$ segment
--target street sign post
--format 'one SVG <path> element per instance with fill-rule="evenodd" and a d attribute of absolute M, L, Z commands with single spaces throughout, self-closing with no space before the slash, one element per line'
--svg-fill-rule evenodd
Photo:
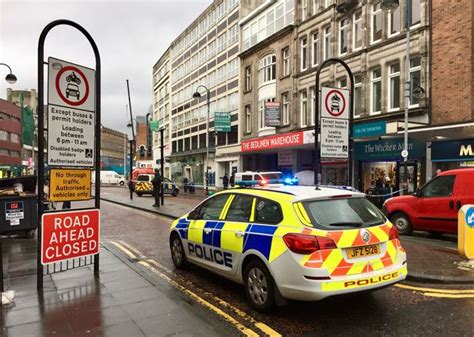
<path fill-rule="evenodd" d="M 100 211 L 97 209 L 72 211 L 48 213 L 42 215 L 43 233 L 41 247 L 41 261 L 42 265 L 59 262 L 80 257 L 97 254 L 99 251 L 100 227 Z"/>
<path fill-rule="evenodd" d="M 328 158 L 347 159 L 349 156 L 349 98 L 349 91 L 345 89 L 322 87 L 321 90 L 321 120 L 320 124 L 321 128 L 321 143 L 320 156 L 324 158 Z"/>
<path fill-rule="evenodd" d="M 82 266 L 92 262 L 92 256 L 88 262 L 81 259 L 78 263 L 54 264 L 51 269 L 49 264 L 79 257 L 93 255 L 94 275 L 99 276 L 99 230 L 100 184 L 95 184 L 94 207 L 73 211 L 59 212 L 45 209 L 45 200 L 61 201 L 86 200 L 91 199 L 91 169 L 95 170 L 95 181 L 100 182 L 101 112 L 101 63 L 99 51 L 95 42 L 89 33 L 81 25 L 69 20 L 57 20 L 49 23 L 42 31 L 38 41 L 38 135 L 38 196 L 37 201 L 38 217 L 37 288 L 43 289 L 43 265 L 47 263 L 46 274 Z M 53 28 L 64 25 L 77 29 L 88 41 L 94 53 L 95 59 L 95 69 L 51 57 L 45 63 L 44 47 L 46 37 Z M 45 126 L 45 73 L 44 64 L 48 66 L 47 96 L 48 100 L 47 130 Z M 45 166 L 52 167 L 49 195 L 45 195 Z M 47 143 L 45 144 L 44 132 L 47 131 Z"/>

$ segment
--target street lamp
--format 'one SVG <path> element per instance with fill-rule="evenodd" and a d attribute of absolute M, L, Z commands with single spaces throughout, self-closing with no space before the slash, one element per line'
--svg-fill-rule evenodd
<path fill-rule="evenodd" d="M 209 189 L 208 183 L 209 179 L 209 131 L 210 109 L 210 90 L 204 85 L 200 85 L 196 88 L 196 92 L 193 94 L 193 98 L 199 99 L 203 96 L 199 93 L 199 89 L 202 88 L 206 90 L 207 96 L 207 115 L 206 132 L 207 130 L 206 139 L 206 168 L 205 187 L 206 195 L 208 195 Z"/>
<path fill-rule="evenodd" d="M 130 121 L 127 125 L 127 127 L 130 127 L 132 132 L 132 139 L 129 141 L 130 145 L 130 156 L 129 177 L 129 182 L 130 200 L 134 199 L 133 198 L 133 187 L 131 179 L 132 179 L 133 163 L 133 150 L 134 146 L 135 134 L 133 123 L 133 118 L 131 100 L 130 95 L 129 84 L 129 80 L 127 79 L 126 81 L 129 105 Z"/>
<path fill-rule="evenodd" d="M 10 73 L 5 77 L 5 79 L 9 84 L 13 84 L 16 83 L 17 79 L 17 77 L 13 74 L 11 69 L 8 65 L 4 63 L 0 63 L 0 65 L 4 65 L 5 66 L 9 69 Z"/>
<path fill-rule="evenodd" d="M 406 8 L 405 22 L 406 34 L 406 49 L 405 72 L 405 100 L 404 123 L 404 148 L 402 152 L 402 156 L 404 161 L 404 174 L 403 178 L 407 193 L 408 189 L 408 155 L 409 157 L 408 148 L 408 121 L 410 100 L 411 86 L 409 67 L 410 67 L 410 32 L 411 10 L 411 0 L 406 0 L 405 4 Z M 399 0 L 381 0 L 381 8 L 388 11 L 395 10 L 399 5 Z"/>

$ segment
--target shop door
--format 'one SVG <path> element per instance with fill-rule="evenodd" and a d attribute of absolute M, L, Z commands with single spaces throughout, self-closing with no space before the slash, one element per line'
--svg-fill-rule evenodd
<path fill-rule="evenodd" d="M 417 162 L 408 162 L 407 166 L 408 170 L 408 193 L 411 194 L 415 192 L 418 187 L 418 181 L 417 177 L 418 177 Z M 405 166 L 404 162 L 397 162 L 397 172 L 398 190 L 404 190 L 405 174 Z"/>

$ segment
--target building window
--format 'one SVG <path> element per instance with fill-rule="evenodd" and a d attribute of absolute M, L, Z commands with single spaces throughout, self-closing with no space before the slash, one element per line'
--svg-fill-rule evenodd
<path fill-rule="evenodd" d="M 318 65 L 318 64 L 319 42 L 318 33 L 314 33 L 312 36 L 312 52 L 311 50 L 312 56 L 312 65 L 313 67 Z"/>
<path fill-rule="evenodd" d="M 400 108 L 400 63 L 389 65 L 389 110 L 396 110 Z"/>
<path fill-rule="evenodd" d="M 381 112 L 381 107 L 382 99 L 381 94 L 382 90 L 381 71 L 380 67 L 377 69 L 372 70 L 371 75 L 371 108 L 370 113 L 373 114 L 377 114 Z"/>
<path fill-rule="evenodd" d="M 0 131 L 0 140 L 7 141 L 9 141 L 9 133 L 7 131 L 1 130 Z"/>
<path fill-rule="evenodd" d="M 338 88 L 344 89 L 347 88 L 347 80 L 344 76 L 343 78 L 338 79 L 337 84 Z"/>
<path fill-rule="evenodd" d="M 224 33 L 217 38 L 218 54 L 226 49 L 226 33 Z"/>
<path fill-rule="evenodd" d="M 354 118 L 360 117 L 360 115 L 362 111 L 362 76 L 357 74 L 354 78 L 354 105 Z"/>
<path fill-rule="evenodd" d="M 300 94 L 300 113 L 301 127 L 306 127 L 307 125 L 307 118 L 308 114 L 307 103 L 307 95 L 306 91 L 302 91 Z"/>
<path fill-rule="evenodd" d="M 268 82 L 275 80 L 276 76 L 276 56 L 273 54 L 267 56 L 260 60 L 259 65 L 259 84 L 261 85 Z"/>
<path fill-rule="evenodd" d="M 415 95 L 414 96 L 414 91 L 418 91 L 421 86 L 421 61 L 420 57 L 414 57 L 410 59 L 410 107 L 414 107 L 418 106 L 420 100 L 419 96 Z"/>
<path fill-rule="evenodd" d="M 10 155 L 9 150 L 5 149 L 0 149 L 0 155 L 7 156 L 9 156 Z"/>
<path fill-rule="evenodd" d="M 210 41 L 208 48 L 208 57 L 211 58 L 216 55 L 216 42 L 215 40 L 211 42 Z M 202 64 L 205 60 L 205 56 L 204 53 L 200 56 L 202 56 L 201 60 L 200 60 Z"/>
<path fill-rule="evenodd" d="M 320 0 L 312 0 L 312 13 L 313 15 L 317 14 L 317 13 L 319 10 L 319 4 Z"/>
<path fill-rule="evenodd" d="M 324 0 L 324 8 L 328 8 L 333 2 L 333 0 Z"/>
<path fill-rule="evenodd" d="M 286 76 L 290 74 L 290 51 L 289 47 L 287 47 L 282 50 L 282 76 Z"/>
<path fill-rule="evenodd" d="M 363 44 L 363 36 L 362 15 L 362 11 L 357 11 L 359 12 L 354 13 L 353 18 L 353 30 L 352 28 L 353 34 L 352 32 L 353 38 L 353 51 L 357 50 L 361 48 Z"/>
<path fill-rule="evenodd" d="M 421 5 L 420 0 L 411 0 L 411 26 L 413 26 L 419 24 L 421 20 Z"/>
<path fill-rule="evenodd" d="M 20 152 L 18 151 L 14 151 L 10 150 L 10 156 L 13 157 L 20 157 Z"/>
<path fill-rule="evenodd" d="M 237 42 L 238 40 L 238 24 L 234 24 L 229 30 L 229 45 L 231 45 Z"/>
<path fill-rule="evenodd" d="M 303 22 L 307 17 L 308 11 L 308 0 L 302 0 L 301 3 L 301 18 Z"/>
<path fill-rule="evenodd" d="M 288 125 L 289 123 L 290 105 L 289 98 L 289 94 L 287 93 L 283 93 L 282 96 L 282 125 Z"/>
<path fill-rule="evenodd" d="M 310 125 L 313 126 L 314 126 L 315 120 L 316 104 L 316 100 L 315 89 L 314 87 L 310 89 L 311 99 L 311 109 L 309 113 L 310 113 Z"/>
<path fill-rule="evenodd" d="M 348 22 L 350 22 L 346 19 L 344 19 L 339 22 L 339 54 L 344 56 L 347 52 L 348 34 Z"/>
<path fill-rule="evenodd" d="M 246 133 L 250 133 L 251 131 L 251 107 L 250 105 L 246 105 L 245 108 L 245 127 Z"/>
<path fill-rule="evenodd" d="M 307 69 L 307 38 L 305 37 L 300 40 L 300 63 L 300 70 L 303 71 Z"/>
<path fill-rule="evenodd" d="M 324 29 L 324 60 L 330 59 L 332 54 L 331 51 L 331 27 L 329 26 Z"/>
<path fill-rule="evenodd" d="M 390 12 L 389 17 L 389 35 L 392 36 L 397 34 L 400 33 L 401 27 L 401 17 L 400 12 L 401 14 L 400 6 L 398 6 L 398 7 Z"/>
<path fill-rule="evenodd" d="M 372 43 L 380 41 L 382 37 L 382 10 L 380 6 L 380 1 L 379 3 L 372 5 L 372 17 L 371 24 L 372 22 L 371 29 L 371 41 Z"/>
<path fill-rule="evenodd" d="M 252 77 L 251 66 L 249 66 L 245 68 L 245 91 L 250 91 L 252 88 Z"/>
<path fill-rule="evenodd" d="M 11 133 L 10 136 L 10 140 L 12 143 L 16 143 L 19 144 L 20 142 L 20 136 L 14 133 Z"/>

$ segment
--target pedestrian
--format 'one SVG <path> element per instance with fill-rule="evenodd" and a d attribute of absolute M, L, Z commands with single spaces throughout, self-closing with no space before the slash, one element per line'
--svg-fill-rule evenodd
<path fill-rule="evenodd" d="M 226 172 L 222 178 L 221 176 L 221 178 L 223 182 L 223 186 L 224 190 L 228 189 L 229 181 L 229 179 Z"/>
<path fill-rule="evenodd" d="M 231 188 L 232 187 L 234 187 L 235 183 L 235 173 L 233 173 L 230 178 L 229 180 Z"/>
<path fill-rule="evenodd" d="M 132 179 L 132 175 L 130 174 L 128 178 L 128 185 L 130 193 L 133 193 L 134 191 L 134 187 Z"/>
<path fill-rule="evenodd" d="M 160 207 L 160 194 L 162 182 L 162 177 L 158 168 L 156 168 L 155 171 L 155 175 L 152 181 L 151 181 L 153 185 L 153 193 L 155 200 L 155 204 L 153 204 L 153 207 Z"/>
<path fill-rule="evenodd" d="M 187 177 L 185 177 L 183 178 L 184 192 L 187 193 L 188 189 L 188 183 L 189 181 Z"/>

